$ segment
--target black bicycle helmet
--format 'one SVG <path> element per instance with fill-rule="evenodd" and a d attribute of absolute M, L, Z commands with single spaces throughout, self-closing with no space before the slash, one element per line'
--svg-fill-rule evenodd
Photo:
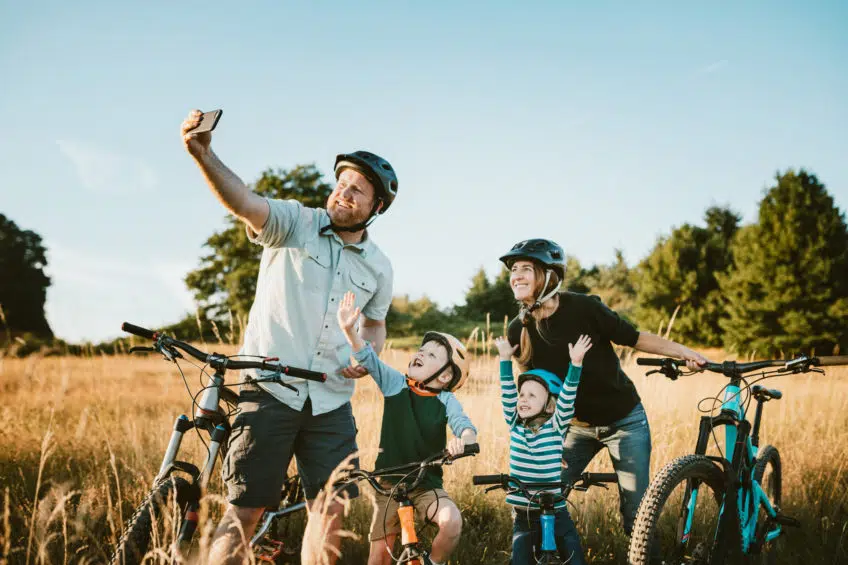
<path fill-rule="evenodd" d="M 518 260 L 531 260 L 541 263 L 545 268 L 553 270 L 558 276 L 561 282 L 564 278 L 565 270 L 565 255 L 563 249 L 556 243 L 550 240 L 544 239 L 528 239 L 520 242 L 514 245 L 509 252 L 500 257 L 500 261 L 504 263 L 507 268 L 511 268 L 512 264 Z"/>
<path fill-rule="evenodd" d="M 396 173 L 389 162 L 377 155 L 367 151 L 356 151 L 352 153 L 337 155 L 334 169 L 336 180 L 344 169 L 350 168 L 357 171 L 366 177 L 374 186 L 378 200 L 384 203 L 378 214 L 382 214 L 391 206 L 397 194 L 398 184 Z"/>

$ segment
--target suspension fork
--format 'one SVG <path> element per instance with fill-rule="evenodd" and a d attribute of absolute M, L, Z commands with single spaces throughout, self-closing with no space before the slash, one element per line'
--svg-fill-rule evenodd
<path fill-rule="evenodd" d="M 213 430 L 209 447 L 209 454 L 203 469 L 196 478 L 199 493 L 204 493 L 208 484 L 217 457 L 222 448 L 226 451 L 226 444 L 229 433 L 225 427 L 219 424 Z M 200 500 L 200 496 L 190 500 L 186 507 L 178 538 L 181 549 L 189 545 L 198 525 Z"/>
<path fill-rule="evenodd" d="M 194 424 L 184 415 L 180 415 L 175 422 L 173 431 L 167 448 L 166 449 L 160 468 L 154 480 L 154 484 L 164 478 L 170 471 L 173 467 L 185 432 L 193 428 Z"/>

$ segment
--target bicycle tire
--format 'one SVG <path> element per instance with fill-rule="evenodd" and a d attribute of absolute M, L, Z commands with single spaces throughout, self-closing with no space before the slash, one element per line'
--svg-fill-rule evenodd
<path fill-rule="evenodd" d="M 759 451 L 754 472 L 754 478 L 764 490 L 773 507 L 780 509 L 782 494 L 782 464 L 779 452 L 774 446 L 768 445 Z M 782 536 L 778 538 L 760 548 L 760 552 L 748 557 L 747 561 L 752 565 L 776 565 L 778 552 L 780 553 Z M 764 532 L 760 533 L 766 519 L 762 518 L 762 520 L 758 519 L 757 531 L 759 535 L 764 535 Z M 771 471 L 767 484 L 763 484 L 763 479 L 769 467 Z"/>
<path fill-rule="evenodd" d="M 725 474 L 713 461 L 702 455 L 686 455 L 671 461 L 654 477 L 640 503 L 631 537 L 628 555 L 630 565 L 649 565 L 661 558 L 665 563 L 706 563 L 723 562 L 724 555 L 714 555 L 728 551 L 734 544 L 737 553 L 742 550 L 735 504 L 732 505 L 729 531 L 720 534 L 724 539 L 712 547 L 712 541 L 703 542 L 690 549 L 688 544 L 684 549 L 692 554 L 680 556 L 675 554 L 681 550 L 676 537 L 668 539 L 660 534 L 660 521 L 665 507 L 676 488 L 684 482 L 688 488 L 690 481 L 696 481 L 699 485 L 699 502 L 705 494 L 703 487 L 705 484 L 709 489 L 716 506 L 720 505 L 724 495 L 726 482 Z M 667 557 L 666 552 L 672 553 Z"/>
<path fill-rule="evenodd" d="M 181 519 L 187 505 L 193 501 L 198 501 L 199 495 L 197 488 L 184 478 L 176 476 L 169 476 L 157 482 L 129 519 L 117 544 L 109 565 L 141 565 L 150 549 L 150 543 L 154 533 L 154 527 L 161 527 L 164 517 L 168 515 L 169 508 L 175 499 L 180 512 L 179 519 Z"/>

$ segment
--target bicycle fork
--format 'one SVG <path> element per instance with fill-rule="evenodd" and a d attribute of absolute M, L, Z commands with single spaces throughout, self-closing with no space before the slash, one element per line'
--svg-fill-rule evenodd
<path fill-rule="evenodd" d="M 208 456 L 202 470 L 190 463 L 176 460 L 185 432 L 197 426 L 183 414 L 176 419 L 172 434 L 167 447 L 158 473 L 154 481 L 155 484 L 166 478 L 175 470 L 183 471 L 192 477 L 192 484 L 199 494 L 205 491 L 214 469 L 215 461 L 221 452 L 222 444 L 226 444 L 228 432 L 224 426 L 218 424 L 211 431 L 211 439 L 208 449 Z M 189 544 L 197 528 L 200 496 L 191 496 L 185 509 L 178 539 L 181 549 Z"/>

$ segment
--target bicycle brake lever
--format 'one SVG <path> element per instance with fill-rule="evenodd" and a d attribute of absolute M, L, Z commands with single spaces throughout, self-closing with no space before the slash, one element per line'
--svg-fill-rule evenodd
<path fill-rule="evenodd" d="M 284 382 L 281 377 L 277 376 L 267 380 L 276 383 L 295 392 L 295 393 L 299 395 L 299 390 L 291 384 Z"/>
<path fill-rule="evenodd" d="M 647 372 L 646 375 L 647 376 L 652 375 L 650 374 L 660 373 L 661 371 L 657 369 L 658 370 L 652 370 Z"/>
<path fill-rule="evenodd" d="M 152 347 L 140 346 L 134 346 L 129 349 L 129 353 L 141 353 L 156 352 L 156 349 Z"/>
<path fill-rule="evenodd" d="M 486 493 L 502 488 L 501 485 L 495 485 L 487 488 L 483 491 Z"/>
<path fill-rule="evenodd" d="M 166 346 L 163 346 L 158 350 L 162 353 L 166 360 L 174 362 L 178 358 L 182 357 L 179 352 L 173 349 Z"/>

